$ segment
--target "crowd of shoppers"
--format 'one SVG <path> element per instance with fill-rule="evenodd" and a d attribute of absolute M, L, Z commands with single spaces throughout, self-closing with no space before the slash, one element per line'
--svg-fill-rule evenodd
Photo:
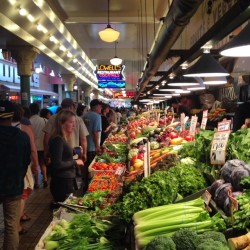
<path fill-rule="evenodd" d="M 38 168 L 41 171 L 43 188 L 49 186 L 53 199 L 52 205 L 62 202 L 68 197 L 70 193 L 75 193 L 79 187 L 76 182 L 77 169 L 81 168 L 82 185 L 80 188 L 81 194 L 87 191 L 89 181 L 88 177 L 88 168 L 96 155 L 101 152 L 101 146 L 111 131 L 115 128 L 122 118 L 122 114 L 108 105 L 103 103 L 97 99 L 91 100 L 88 111 L 86 106 L 79 104 L 76 106 L 72 99 L 66 97 L 62 102 L 60 107 L 54 116 L 48 109 L 40 109 L 39 103 L 33 103 L 28 107 L 23 107 L 19 104 L 15 104 L 8 101 L 0 101 L 0 155 L 3 162 L 0 167 L 0 203 L 3 203 L 5 230 L 5 235 L 3 249 L 18 249 L 19 235 L 27 232 L 22 223 L 31 219 L 31 217 L 25 213 L 25 202 L 34 189 L 40 188 Z M 81 151 L 78 155 L 78 160 L 75 156 L 76 148 Z M 50 175 L 50 183 L 48 183 L 48 168 Z M 6 184 L 6 180 L 11 181 L 12 185 Z"/>

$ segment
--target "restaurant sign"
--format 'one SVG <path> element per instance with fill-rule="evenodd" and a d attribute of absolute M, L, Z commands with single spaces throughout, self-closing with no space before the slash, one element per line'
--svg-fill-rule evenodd
<path fill-rule="evenodd" d="M 125 88 L 126 84 L 125 78 L 123 72 L 125 68 L 125 65 L 116 65 L 118 66 L 112 65 L 96 65 L 96 69 L 94 72 L 98 80 L 98 87 L 101 88 Z"/>

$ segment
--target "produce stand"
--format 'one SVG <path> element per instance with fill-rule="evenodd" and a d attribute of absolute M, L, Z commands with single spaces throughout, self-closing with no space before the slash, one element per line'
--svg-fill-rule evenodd
<path fill-rule="evenodd" d="M 113 204 L 119 204 L 119 213 L 112 215 L 95 216 L 109 220 L 116 219 L 126 221 L 126 225 L 121 245 L 121 249 L 141 250 L 142 248 L 136 239 L 135 226 L 132 219 L 133 215 L 140 211 L 164 205 L 171 205 L 194 201 L 204 196 L 203 206 L 208 210 L 211 217 L 218 214 L 223 222 L 230 220 L 230 217 L 224 212 L 224 208 L 218 205 L 213 193 L 207 202 L 207 192 L 210 191 L 213 183 L 220 178 L 222 165 L 210 165 L 210 153 L 214 132 L 212 131 L 202 130 L 194 136 L 189 135 L 191 130 L 195 131 L 195 126 L 190 122 L 190 130 L 184 124 L 171 120 L 166 117 L 162 118 L 158 115 L 160 111 L 153 111 L 154 120 L 147 114 L 137 120 L 133 118 L 129 121 L 127 133 L 129 140 L 123 135 L 116 136 L 112 134 L 107 140 L 108 144 L 103 156 L 97 156 L 93 161 L 89 167 L 90 176 L 92 177 L 87 194 L 94 194 L 98 191 L 107 191 L 116 195 L 109 199 L 101 197 L 100 210 L 104 207 L 102 202 L 106 203 L 106 207 L 112 207 Z M 69 197 L 62 205 L 60 209 L 61 213 L 67 214 L 67 211 L 73 211 L 77 213 L 88 213 L 92 215 L 96 212 L 91 213 L 91 207 L 87 206 L 76 198 Z M 248 159 L 246 155 L 238 146 L 239 138 L 243 145 L 248 145 L 244 138 L 250 138 L 250 134 L 245 131 L 243 136 L 235 139 L 235 137 L 230 138 L 233 142 L 229 141 L 229 146 L 231 154 L 236 152 L 244 157 L 244 160 Z M 245 229 L 241 230 L 234 228 L 233 225 L 227 225 L 227 228 L 223 232 L 227 239 L 245 234 Z M 127 157 L 119 158 L 117 152 L 112 152 L 112 149 L 124 152 L 125 144 L 128 150 Z M 232 210 L 231 218 L 236 210 L 237 203 Z M 114 147 L 112 146 L 120 141 L 120 146 Z M 134 138 L 134 132 L 136 132 L 138 138 Z M 126 160 L 120 163 L 120 159 Z M 236 156 L 230 154 L 231 158 Z M 158 121 L 154 121 L 156 116 Z"/>

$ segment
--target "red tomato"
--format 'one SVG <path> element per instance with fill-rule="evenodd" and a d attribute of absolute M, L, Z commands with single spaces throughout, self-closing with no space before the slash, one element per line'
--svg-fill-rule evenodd
<path fill-rule="evenodd" d="M 130 138 L 133 139 L 136 137 L 136 134 L 133 130 L 130 134 Z"/>
<path fill-rule="evenodd" d="M 144 160 L 144 153 L 140 153 L 137 155 L 137 159 Z"/>
<path fill-rule="evenodd" d="M 167 135 L 172 139 L 178 138 L 178 133 L 174 132 L 171 132 Z"/>
<path fill-rule="evenodd" d="M 193 141 L 194 139 L 195 138 L 191 135 L 187 135 L 184 139 L 187 141 Z"/>

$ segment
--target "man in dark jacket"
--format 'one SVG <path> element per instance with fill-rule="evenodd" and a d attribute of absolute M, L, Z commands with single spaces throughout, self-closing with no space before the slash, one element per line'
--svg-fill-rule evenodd
<path fill-rule="evenodd" d="M 31 151 L 29 138 L 27 134 L 23 132 L 18 128 L 12 127 L 11 122 L 13 114 L 13 104 L 7 100 L 3 101 L 1 99 L 0 104 L 0 157 L 1 161 L 0 166 L 0 201 L 3 205 L 4 223 L 5 228 L 3 248 L 5 250 L 14 250 L 18 249 L 19 241 L 18 226 L 20 215 L 21 196 L 24 188 L 24 180 L 30 160 Z"/>

